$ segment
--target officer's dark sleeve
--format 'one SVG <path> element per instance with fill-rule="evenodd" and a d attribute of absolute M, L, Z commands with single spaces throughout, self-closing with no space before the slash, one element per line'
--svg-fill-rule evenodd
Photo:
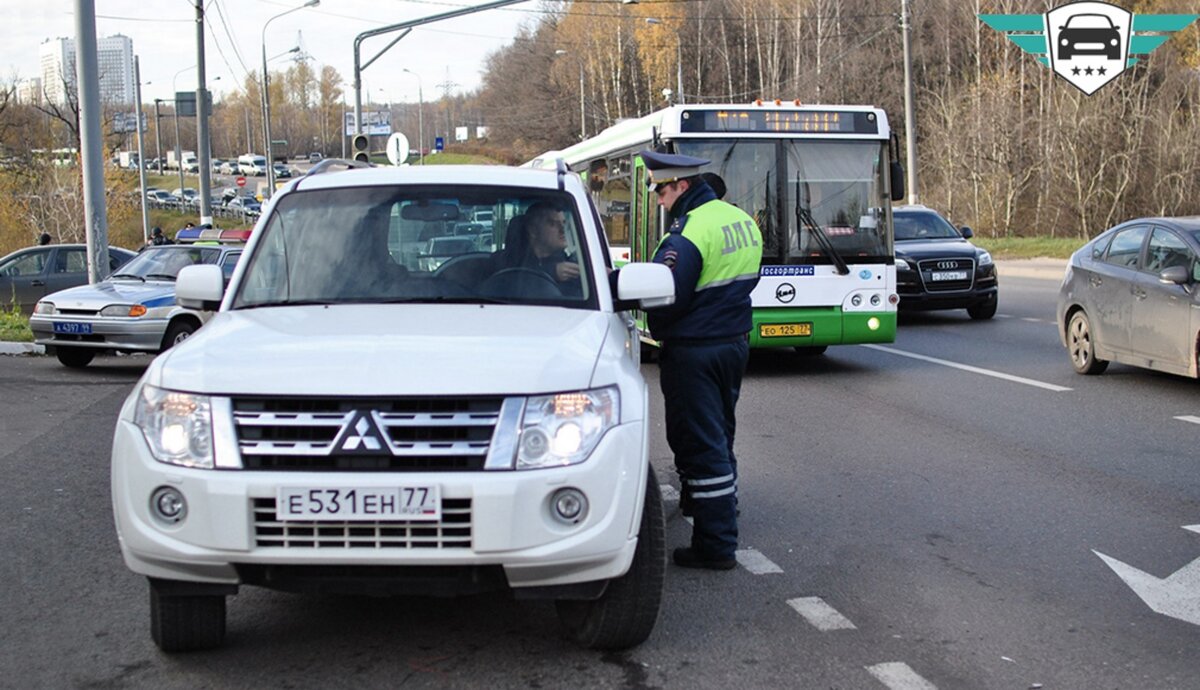
<path fill-rule="evenodd" d="M 652 262 L 667 265 L 672 271 L 675 287 L 675 300 L 672 305 L 654 309 L 654 315 L 661 321 L 672 321 L 686 314 L 693 299 L 703 264 L 701 253 L 695 244 L 678 233 L 671 233 L 666 236 L 656 252 Z"/>

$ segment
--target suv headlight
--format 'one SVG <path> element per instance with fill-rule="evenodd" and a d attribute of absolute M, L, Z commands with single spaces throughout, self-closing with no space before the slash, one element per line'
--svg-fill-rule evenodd
<path fill-rule="evenodd" d="M 135 411 L 135 423 L 141 430 L 156 460 L 164 463 L 189 467 L 208 469 L 213 467 L 211 407 L 209 397 L 166 390 L 145 384 L 139 393 Z"/>
<path fill-rule="evenodd" d="M 908 271 L 912 270 L 910 263 L 904 259 L 897 256 L 895 259 L 895 264 L 897 271 Z"/>
<path fill-rule="evenodd" d="M 518 449 L 516 469 L 531 469 L 572 465 L 585 461 L 605 433 L 620 421 L 619 394 L 616 386 L 583 391 L 531 397 L 527 400 Z"/>
<path fill-rule="evenodd" d="M 978 257 L 978 264 L 980 267 L 984 266 L 993 265 L 993 260 L 991 254 L 985 250 L 980 250 Z"/>

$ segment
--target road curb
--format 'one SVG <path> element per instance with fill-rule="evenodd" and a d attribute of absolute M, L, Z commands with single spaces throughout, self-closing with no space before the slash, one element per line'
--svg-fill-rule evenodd
<path fill-rule="evenodd" d="M 44 346 L 32 343 L 14 342 L 0 342 L 0 355 L 44 355 L 46 352 Z"/>

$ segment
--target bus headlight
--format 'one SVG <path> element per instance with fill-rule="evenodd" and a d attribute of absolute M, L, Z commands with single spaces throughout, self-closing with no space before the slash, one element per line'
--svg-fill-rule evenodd
<path fill-rule="evenodd" d="M 850 302 L 852 306 L 857 307 L 861 306 L 863 298 L 861 294 L 854 294 L 851 298 Z"/>
<path fill-rule="evenodd" d="M 213 467 L 213 456 L 211 406 L 209 397 L 166 390 L 149 385 L 144 385 L 138 396 L 134 422 L 141 430 L 156 460 L 164 463 L 196 468 L 209 469 Z"/>
<path fill-rule="evenodd" d="M 586 459 L 606 432 L 619 422 L 619 392 L 615 386 L 597 389 L 552 395 L 530 397 L 527 402 L 518 448 L 516 469 L 533 469 L 578 464 Z"/>

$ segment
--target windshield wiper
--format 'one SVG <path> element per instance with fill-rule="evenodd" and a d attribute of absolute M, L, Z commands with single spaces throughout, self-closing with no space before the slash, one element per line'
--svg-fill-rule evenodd
<path fill-rule="evenodd" d="M 114 279 L 119 278 L 132 279 L 136 279 L 142 282 L 146 282 L 144 277 L 135 274 L 125 273 L 118 273 L 110 276 L 110 278 Z"/>
<path fill-rule="evenodd" d="M 151 273 L 146 275 L 146 276 L 143 280 L 145 283 L 145 279 L 154 278 L 163 279 L 168 280 L 173 282 L 177 279 L 175 275 L 160 273 Z"/>
<path fill-rule="evenodd" d="M 801 202 L 801 182 L 798 176 L 796 182 L 796 202 L 795 211 L 798 225 L 803 225 L 816 239 L 822 250 L 834 263 L 839 274 L 846 276 L 849 272 L 849 268 L 843 258 L 837 253 L 828 237 L 812 216 L 810 211 Z"/>

